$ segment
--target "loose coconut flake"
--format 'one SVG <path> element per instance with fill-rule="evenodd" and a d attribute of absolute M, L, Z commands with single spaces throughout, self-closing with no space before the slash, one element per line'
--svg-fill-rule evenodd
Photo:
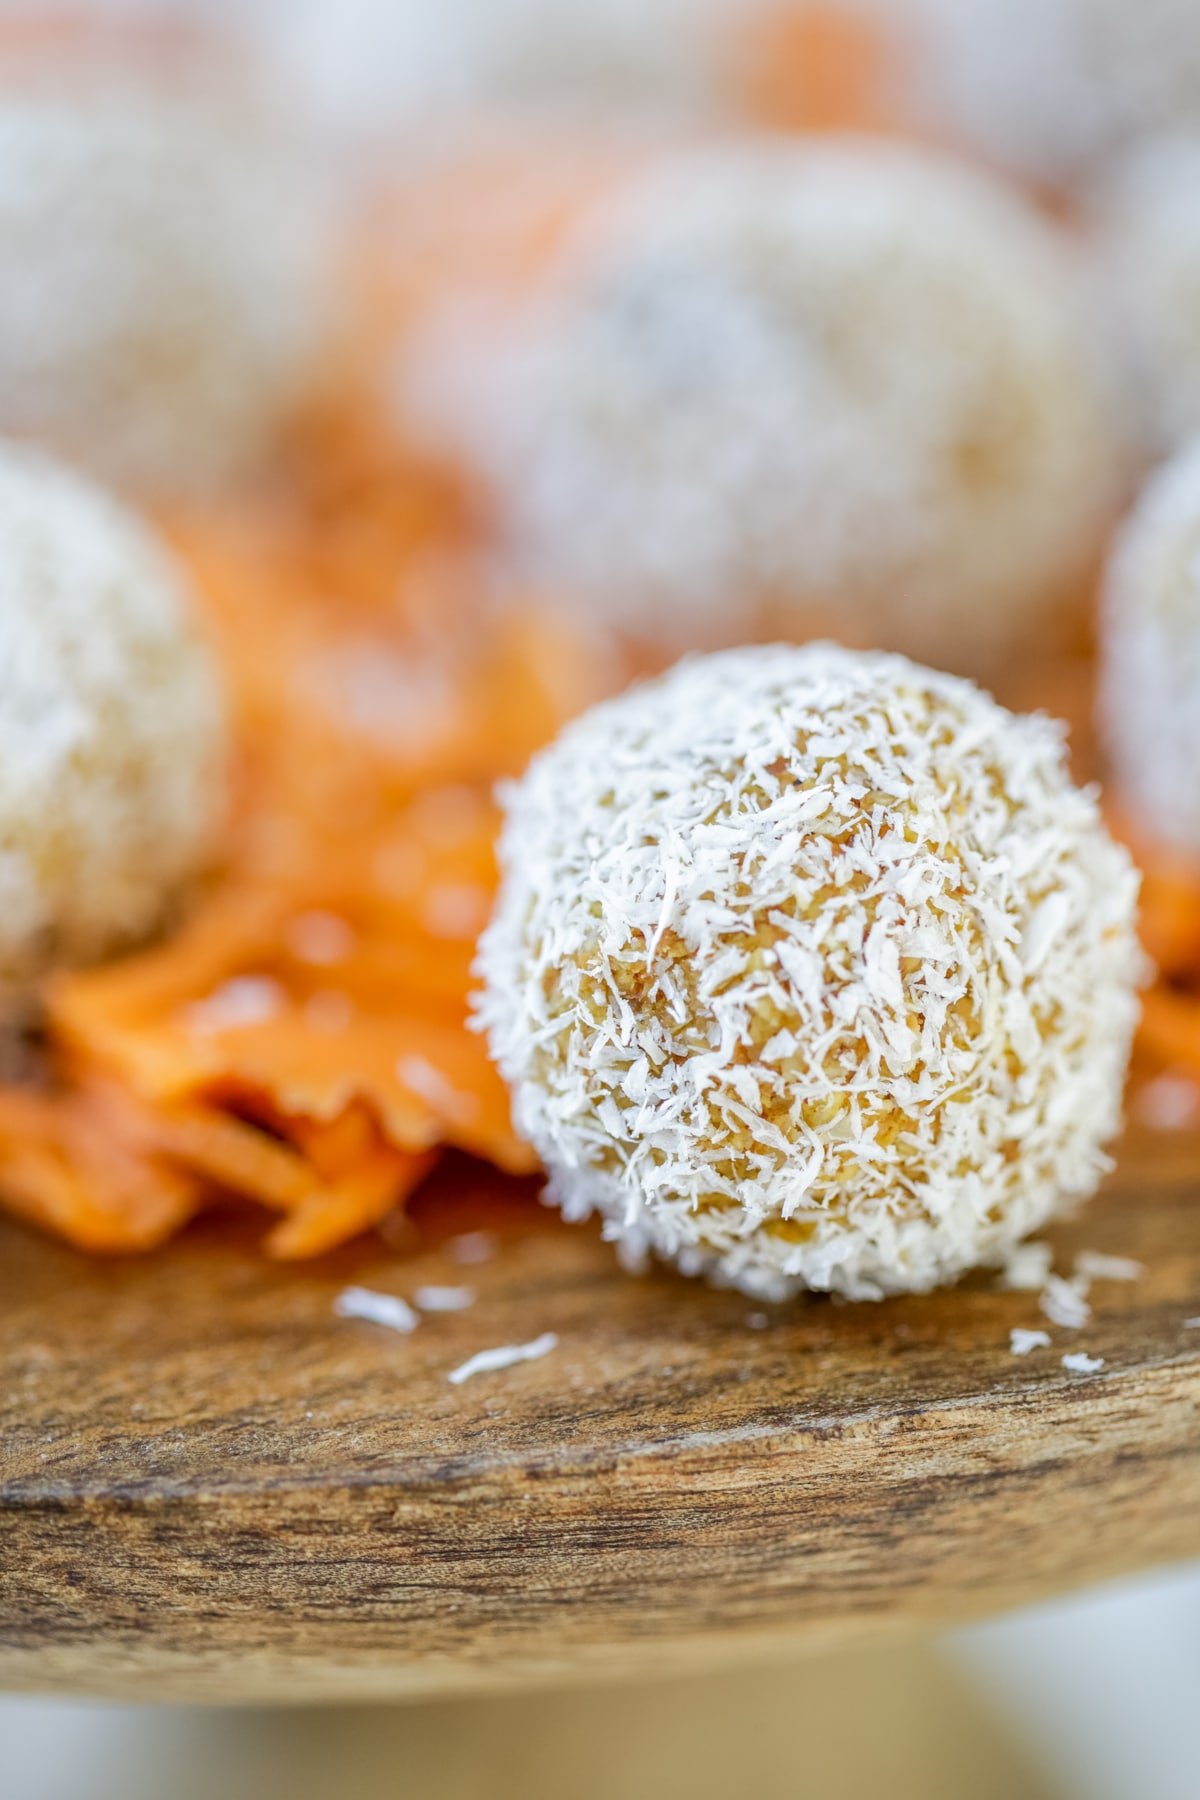
<path fill-rule="evenodd" d="M 1132 1282 L 1138 1280 L 1145 1272 L 1144 1265 L 1135 1259 L 1112 1255 L 1085 1249 L 1077 1254 L 1074 1263 L 1074 1274 L 1088 1281 Z"/>
<path fill-rule="evenodd" d="M 1014 1245 L 1006 1258 L 996 1285 L 1003 1291 L 1041 1292 L 1050 1273 L 1053 1257 L 1052 1246 L 1042 1241 L 1030 1241 Z"/>
<path fill-rule="evenodd" d="M 334 1300 L 334 1312 L 340 1317 L 367 1321 L 404 1334 L 411 1333 L 419 1324 L 419 1316 L 403 1298 L 358 1286 L 350 1286 L 343 1290 Z"/>
<path fill-rule="evenodd" d="M 450 1240 L 449 1249 L 453 1260 L 461 1266 L 477 1266 L 489 1262 L 495 1255 L 498 1248 L 498 1240 L 495 1233 L 484 1230 L 460 1233 Z"/>
<path fill-rule="evenodd" d="M 1195 1124 L 1200 1113 L 1200 1086 L 1188 1076 L 1167 1073 L 1154 1078 L 1139 1090 L 1136 1101 L 1138 1116 L 1144 1124 L 1157 1131 L 1183 1131 Z"/>
<path fill-rule="evenodd" d="M 1087 1299 L 1088 1281 L 1079 1276 L 1068 1279 L 1051 1274 L 1040 1297 L 1040 1309 L 1052 1323 L 1063 1328 L 1080 1329 L 1091 1320 L 1092 1311 Z"/>
<path fill-rule="evenodd" d="M 558 1343 L 557 1335 L 548 1331 L 530 1342 L 520 1345 L 496 1347 L 479 1352 L 450 1372 L 447 1378 L 451 1383 L 457 1385 L 479 1374 L 501 1371 L 520 1363 L 539 1359 L 554 1350 Z"/>
<path fill-rule="evenodd" d="M 423 1313 L 450 1313 L 465 1310 L 472 1306 L 476 1297 L 474 1289 L 466 1286 L 447 1286 L 426 1285 L 417 1288 L 414 1294 L 414 1302 Z"/>
<path fill-rule="evenodd" d="M 1014 1356 L 1024 1357 L 1036 1349 L 1049 1347 L 1051 1343 L 1050 1335 L 1043 1330 L 1014 1327 L 1010 1332 L 1010 1350 Z"/>

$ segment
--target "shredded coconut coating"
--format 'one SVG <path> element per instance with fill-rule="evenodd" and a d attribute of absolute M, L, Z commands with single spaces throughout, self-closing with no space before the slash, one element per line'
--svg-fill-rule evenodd
<path fill-rule="evenodd" d="M 514 1096 L 515 1119 L 550 1171 L 550 1196 L 572 1220 L 599 1212 L 609 1237 L 765 1299 L 812 1287 L 861 1298 L 928 1289 L 977 1264 L 1000 1265 L 1020 1238 L 1095 1189 L 1115 1129 L 1136 1010 L 1135 871 L 1100 822 L 1095 796 L 1071 785 L 1058 726 L 1009 714 L 971 685 L 891 656 L 819 646 L 751 648 L 696 660 L 583 716 L 508 790 L 499 908 L 480 945 L 480 1018 Z"/>
<path fill-rule="evenodd" d="M 1032 179 L 1068 185 L 1086 177 L 1136 142 L 1157 131 L 1200 123 L 1200 41 L 1195 0 L 916 0 L 916 17 L 925 28 L 919 78 L 925 104 L 983 154 Z"/>
<path fill-rule="evenodd" d="M 870 142 L 761 140 L 677 157 L 586 224 L 522 341 L 455 402 L 461 430 L 497 492 L 515 556 L 540 583 L 573 599 L 592 617 L 687 648 L 793 630 L 806 605 L 835 607 L 850 636 L 924 656 L 942 666 L 983 669 L 1046 625 L 1049 609 L 1095 552 L 1112 495 L 1117 452 L 1074 265 L 1063 241 L 1021 201 L 984 177 L 919 153 Z"/>
<path fill-rule="evenodd" d="M 1156 141 L 1129 158 L 1102 190 L 1093 209 L 1100 291 L 1110 322 L 1116 364 L 1124 380 L 1124 405 L 1150 452 L 1159 453 L 1178 448 L 1200 428 L 1200 134 Z M 1200 42 L 1200 19 L 1197 15 L 1195 35 Z"/>
<path fill-rule="evenodd" d="M 1108 571 L 1101 614 L 1100 725 L 1123 806 L 1140 831 L 1187 851 L 1200 851 L 1200 445 L 1200 441 L 1158 471 L 1145 490 L 1117 540 Z"/>
<path fill-rule="evenodd" d="M 183 577 L 147 530 L 103 494 L 37 452 L 0 445 L 0 1017 L 22 1011 L 35 981 L 56 966 L 90 961 L 151 931 L 206 854 L 222 800 L 223 711 L 214 666 L 191 628 Z"/>
<path fill-rule="evenodd" d="M 110 482 L 155 494 L 205 490 L 231 480 L 256 463 L 303 390 L 323 321 L 323 254 L 317 210 L 297 177 L 251 128 L 197 95 L 148 92 L 127 82 L 82 80 L 78 86 L 47 82 L 0 98 L 0 429 L 47 443 Z"/>

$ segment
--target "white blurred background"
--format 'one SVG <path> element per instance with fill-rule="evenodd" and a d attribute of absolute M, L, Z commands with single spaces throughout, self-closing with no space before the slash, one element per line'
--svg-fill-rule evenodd
<path fill-rule="evenodd" d="M 0 1700 L 3 1792 L 14 1800 L 391 1800 L 654 1800 L 685 1794 L 692 1800 L 781 1800 L 801 1794 L 861 1800 L 1195 1800 L 1200 1753 L 1200 1566 L 972 1627 L 932 1644 L 920 1641 L 671 1680 L 409 1706 L 287 1710 L 150 1708 L 15 1697 Z"/>

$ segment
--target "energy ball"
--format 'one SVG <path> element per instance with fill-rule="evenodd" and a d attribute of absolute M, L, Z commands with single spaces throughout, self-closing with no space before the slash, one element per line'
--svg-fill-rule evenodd
<path fill-rule="evenodd" d="M 918 0 L 916 15 L 925 30 L 918 81 L 933 112 L 982 153 L 1034 180 L 1066 187 L 1087 178 L 1129 146 L 1158 131 L 1200 123 L 1200 41 L 1195 0 Z"/>
<path fill-rule="evenodd" d="M 223 709 L 216 673 L 190 622 L 188 597 L 181 575 L 147 529 L 104 494 L 37 452 L 0 444 L 0 1017 L 9 1020 L 26 1011 L 36 982 L 54 967 L 90 962 L 152 931 L 207 855 L 222 800 Z"/>
<path fill-rule="evenodd" d="M 493 487 L 513 556 L 527 577 L 609 627 L 690 649 L 769 635 L 809 635 L 813 607 L 839 634 L 971 671 L 990 667 L 1045 630 L 1095 552 L 1113 493 L 1118 455 L 1067 249 L 1021 200 L 974 172 L 895 146 L 849 140 L 801 143 L 779 140 L 696 153 L 652 174 L 582 231 L 523 346 L 502 360 L 463 430 Z"/>
<path fill-rule="evenodd" d="M 201 492 L 231 481 L 256 465 L 305 389 L 324 316 L 322 232 L 309 193 L 258 132 L 198 94 L 150 88 L 114 77 L 51 81 L 46 77 L 0 93 L 0 430 L 44 442 L 109 482 L 156 496 Z"/>
<path fill-rule="evenodd" d="M 1119 169 L 1098 198 L 1094 213 L 1101 291 L 1109 312 L 1117 363 L 1125 382 L 1125 403 L 1129 416 L 1138 420 L 1143 441 L 1155 453 L 1176 448 L 1200 428 L 1200 136 L 1164 138 L 1138 151 Z"/>
<path fill-rule="evenodd" d="M 1152 478 L 1118 538 L 1108 572 L 1101 617 L 1100 723 L 1120 797 L 1133 828 L 1179 849 L 1200 854 L 1200 442 L 1194 443 Z"/>
<path fill-rule="evenodd" d="M 1136 1011 L 1135 870 L 1104 830 L 1093 794 L 1073 787 L 1056 725 L 1011 715 L 970 684 L 885 654 L 820 646 L 748 648 L 690 661 L 581 717 L 508 792 L 499 907 L 481 942 L 481 1020 L 513 1093 L 516 1123 L 545 1161 L 552 1198 L 572 1220 L 597 1212 L 617 1244 L 769 1299 L 817 1288 L 860 1298 L 923 1290 L 1004 1258 L 1020 1238 L 1095 1189 L 1115 1129 Z"/>
<path fill-rule="evenodd" d="M 343 138 L 416 139 L 417 148 L 481 115 L 527 121 L 546 117 L 578 123 L 581 118 L 685 119 L 715 112 L 723 85 L 722 64 L 739 0 L 516 0 L 407 0 L 403 6 L 382 6 L 376 0 L 289 0 L 282 9 L 277 0 L 264 19 L 272 54 L 317 116 Z"/>

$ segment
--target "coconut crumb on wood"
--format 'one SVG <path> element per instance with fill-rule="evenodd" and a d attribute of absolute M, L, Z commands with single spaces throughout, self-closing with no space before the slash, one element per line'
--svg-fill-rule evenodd
<path fill-rule="evenodd" d="M 1051 1273 L 1042 1291 L 1039 1303 L 1042 1311 L 1052 1324 L 1069 1329 L 1080 1329 L 1091 1320 L 1092 1310 L 1087 1298 L 1088 1283 L 1085 1277 L 1077 1276 L 1068 1279 Z"/>
<path fill-rule="evenodd" d="M 1085 1249 L 1078 1253 L 1074 1261 L 1074 1275 L 1088 1281 L 1133 1282 L 1145 1275 L 1145 1266 L 1137 1260 Z"/>
<path fill-rule="evenodd" d="M 501 1371 L 521 1363 L 536 1360 L 552 1352 L 559 1345 L 556 1333 L 548 1332 L 525 1344 L 496 1347 L 479 1352 L 451 1371 L 446 1379 L 455 1386 L 479 1374 Z"/>
<path fill-rule="evenodd" d="M 365 1321 L 405 1334 L 411 1333 L 419 1324 L 419 1316 L 409 1304 L 401 1297 L 358 1286 L 350 1286 L 337 1295 L 333 1304 L 333 1311 L 340 1317 Z"/>
<path fill-rule="evenodd" d="M 1138 1090 L 1134 1103 L 1138 1118 L 1151 1129 L 1164 1132 L 1186 1130 L 1200 1120 L 1200 1087 L 1191 1077 L 1170 1073 L 1155 1077 Z"/>
<path fill-rule="evenodd" d="M 1053 1257 L 1052 1247 L 1047 1243 L 1036 1240 L 1015 1244 L 1008 1254 L 996 1284 L 1002 1291 L 1017 1291 L 1038 1292 L 1043 1288 L 1050 1273 Z"/>
<path fill-rule="evenodd" d="M 496 1254 L 498 1247 L 498 1239 L 495 1233 L 487 1230 L 479 1230 L 459 1234 L 449 1240 L 448 1250 L 453 1260 L 461 1266 L 477 1266 L 489 1262 Z"/>
<path fill-rule="evenodd" d="M 1090 1356 L 1083 1352 L 1063 1354 L 1061 1361 L 1064 1368 L 1073 1373 L 1085 1374 L 1097 1372 L 1105 1367 L 1105 1359 Z"/>
<path fill-rule="evenodd" d="M 430 1313 L 450 1313 L 469 1309 L 476 1299 L 475 1289 L 465 1286 L 422 1285 L 416 1289 L 413 1296 L 414 1302 L 420 1311 Z"/>

